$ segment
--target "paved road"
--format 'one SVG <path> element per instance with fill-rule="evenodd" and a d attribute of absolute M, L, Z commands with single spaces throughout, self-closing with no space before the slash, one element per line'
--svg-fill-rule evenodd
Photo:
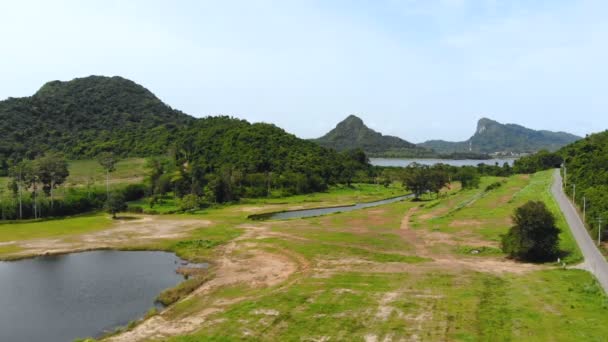
<path fill-rule="evenodd" d="M 558 169 L 554 175 L 554 182 L 551 189 L 554 197 L 558 203 L 563 213 L 577 243 L 581 250 L 585 260 L 585 268 L 595 275 L 601 285 L 604 289 L 608 294 L 608 264 L 606 260 L 596 247 L 596 243 L 592 240 L 582 222 L 582 221 L 574 207 L 564 193 L 561 185 L 563 180 Z"/>

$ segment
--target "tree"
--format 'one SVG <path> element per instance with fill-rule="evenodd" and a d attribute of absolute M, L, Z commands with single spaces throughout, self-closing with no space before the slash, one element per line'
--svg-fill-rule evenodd
<path fill-rule="evenodd" d="M 115 171 L 115 166 L 118 160 L 114 154 L 110 152 L 104 152 L 99 154 L 97 158 L 98 162 L 106 172 L 106 193 L 108 199 L 109 197 L 109 178 L 111 172 Z"/>
<path fill-rule="evenodd" d="M 64 183 L 69 175 L 68 164 L 64 156 L 58 153 L 48 153 L 38 160 L 37 170 L 39 179 L 42 184 L 44 192 L 51 197 L 51 209 L 54 205 L 54 201 L 53 190 L 58 186 Z"/>
<path fill-rule="evenodd" d="M 545 261 L 555 257 L 558 251 L 559 234 L 560 230 L 555 225 L 555 219 L 553 215 L 547 208 L 543 202 L 537 201 L 530 201 L 515 210 L 513 217 L 514 225 L 507 234 L 502 237 L 502 250 L 514 258 L 530 261 Z"/>
<path fill-rule="evenodd" d="M 113 219 L 116 219 L 116 213 L 126 210 L 127 207 L 123 192 L 115 191 L 109 196 L 106 202 L 106 210 L 111 214 Z"/>
<path fill-rule="evenodd" d="M 425 165 L 421 165 L 416 163 L 412 163 L 407 167 L 405 168 L 404 173 L 402 178 L 404 186 L 409 190 L 412 191 L 416 199 L 417 199 L 431 188 L 429 173 L 429 167 Z"/>
<path fill-rule="evenodd" d="M 30 165 L 24 161 L 18 163 L 9 169 L 9 174 L 13 178 L 12 186 L 13 184 L 13 189 L 15 193 L 18 198 L 19 206 L 19 219 L 23 219 L 23 201 L 22 197 L 23 189 L 26 185 L 25 184 L 24 173 L 25 175 L 26 170 Z"/>
<path fill-rule="evenodd" d="M 477 171 L 472 167 L 462 167 L 456 174 L 456 180 L 460 181 L 463 189 L 470 189 L 477 188 L 480 183 L 480 177 Z"/>
<path fill-rule="evenodd" d="M 437 168 L 433 167 L 428 170 L 427 177 L 429 178 L 428 183 L 428 191 L 435 193 L 438 198 L 440 193 L 440 192 L 445 186 L 449 184 L 449 173 L 441 168 Z"/>
<path fill-rule="evenodd" d="M 23 181 L 25 185 L 25 189 L 32 189 L 33 209 L 34 213 L 34 217 L 36 220 L 39 216 L 38 199 L 39 167 L 39 164 L 37 160 L 32 161 L 30 160 L 24 160 L 22 163 L 22 172 Z"/>

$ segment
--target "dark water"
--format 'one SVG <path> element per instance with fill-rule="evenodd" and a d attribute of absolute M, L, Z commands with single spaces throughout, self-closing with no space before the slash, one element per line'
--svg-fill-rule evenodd
<path fill-rule="evenodd" d="M 0 262 L 0 341 L 22 342 L 41 341 L 52 341 L 63 342 L 85 337 L 98 336 L 106 331 L 126 324 L 130 321 L 141 317 L 154 306 L 155 297 L 164 289 L 175 286 L 184 279 L 174 271 L 180 266 L 180 259 L 171 253 L 150 252 L 95 251 L 57 256 L 41 257 L 11 262 Z"/>
<path fill-rule="evenodd" d="M 318 216 L 341 212 L 345 212 L 387 204 L 397 202 L 413 196 L 411 195 L 407 195 L 373 202 L 359 203 L 354 205 L 325 208 L 321 208 L 298 210 L 256 215 L 252 215 L 251 218 L 256 219 L 272 219 L 276 220 L 298 218 L 302 218 Z"/>
<path fill-rule="evenodd" d="M 512 166 L 515 159 L 500 159 L 478 160 L 467 159 L 463 160 L 437 159 L 412 159 L 390 158 L 370 158 L 371 164 L 377 166 L 390 166 L 405 167 L 415 162 L 416 163 L 426 165 L 434 165 L 440 163 L 456 166 L 476 166 L 481 163 L 488 165 L 493 165 L 497 162 L 501 167 L 505 162 Z"/>

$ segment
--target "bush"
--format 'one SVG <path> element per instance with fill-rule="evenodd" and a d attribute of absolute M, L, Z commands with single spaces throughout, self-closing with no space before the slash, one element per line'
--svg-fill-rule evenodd
<path fill-rule="evenodd" d="M 140 214 L 144 212 L 143 207 L 136 205 L 128 205 L 126 210 L 127 212 Z"/>
<path fill-rule="evenodd" d="M 133 201 L 138 200 L 144 197 L 145 195 L 146 190 L 146 186 L 143 184 L 129 184 L 131 185 L 127 185 L 123 191 L 123 193 L 125 201 Z"/>
<path fill-rule="evenodd" d="M 502 182 L 495 182 L 493 183 L 492 183 L 485 188 L 485 191 L 488 192 L 496 189 L 501 187 L 502 186 Z"/>
<path fill-rule="evenodd" d="M 185 211 L 195 210 L 201 208 L 202 203 L 202 199 L 196 195 L 194 194 L 188 194 L 181 198 L 178 203 L 180 210 Z"/>

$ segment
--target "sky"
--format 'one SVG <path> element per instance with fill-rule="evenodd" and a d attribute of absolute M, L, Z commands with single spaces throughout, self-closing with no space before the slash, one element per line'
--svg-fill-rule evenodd
<path fill-rule="evenodd" d="M 608 0 L 422 0 L 318 1 L 278 0 L 166 1 L 146 0 L 32 1 L 0 1 L 0 99 L 33 95 L 47 80 L 66 80 L 91 75 L 122 76 L 145 86 L 166 103 L 193 116 L 229 115 L 255 122 L 270 122 L 305 139 L 323 135 L 351 113 L 359 116 L 373 129 L 418 143 L 430 139 L 465 140 L 474 133 L 478 118 L 487 117 L 506 123 L 517 123 L 531 128 L 570 132 L 581 135 L 608 129 L 606 83 L 608 79 Z"/>

